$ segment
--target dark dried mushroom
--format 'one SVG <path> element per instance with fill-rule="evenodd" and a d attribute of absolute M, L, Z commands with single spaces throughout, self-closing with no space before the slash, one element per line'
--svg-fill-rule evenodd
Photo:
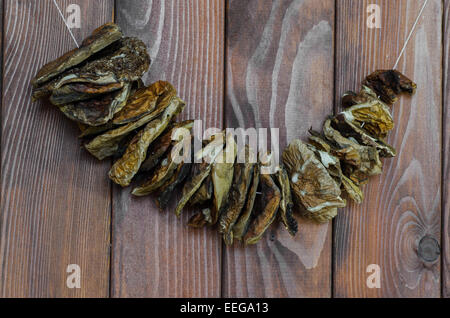
<path fill-rule="evenodd" d="M 255 200 L 257 195 L 257 191 L 259 186 L 260 176 L 260 168 L 259 164 L 255 165 L 252 177 L 252 182 L 247 194 L 247 200 L 243 209 L 238 219 L 232 229 L 233 233 L 233 238 L 242 241 L 243 237 L 247 231 L 250 224 L 252 212 L 253 212 L 255 204 Z"/>
<path fill-rule="evenodd" d="M 332 126 L 337 130 L 346 138 L 352 138 L 356 140 L 359 144 L 369 146 L 375 147 L 378 151 L 381 157 L 386 157 L 390 158 L 396 156 L 396 151 L 393 147 L 389 145 L 382 139 L 374 137 L 371 135 L 364 129 L 348 121 L 345 116 L 341 115 L 336 116 L 332 122 Z"/>
<path fill-rule="evenodd" d="M 174 194 L 174 190 L 178 185 L 182 184 L 189 175 L 191 171 L 191 164 L 187 163 L 180 163 L 175 172 L 171 178 L 164 183 L 158 191 L 158 194 L 156 202 L 160 210 L 165 210 L 173 198 Z"/>
<path fill-rule="evenodd" d="M 211 200 L 213 192 L 213 184 L 211 179 L 211 175 L 207 175 L 209 176 L 204 180 L 202 184 L 195 194 L 193 195 L 189 201 L 189 203 L 191 206 L 204 204 L 206 202 L 210 200 Z"/>
<path fill-rule="evenodd" d="M 164 134 L 159 137 L 155 142 L 151 144 L 147 152 L 147 155 L 145 160 L 141 166 L 140 171 L 149 171 L 155 167 L 159 163 L 160 159 L 168 150 L 174 143 L 172 139 L 174 133 L 178 128 L 182 128 L 190 130 L 192 129 L 194 123 L 191 119 L 187 121 L 180 122 L 171 125 Z"/>
<path fill-rule="evenodd" d="M 132 194 L 136 196 L 143 196 L 148 195 L 159 189 L 161 187 L 173 176 L 180 164 L 173 160 L 173 152 L 176 151 L 180 152 L 182 149 L 181 144 L 187 141 L 179 140 L 172 149 L 167 155 L 161 162 L 155 172 L 154 175 L 147 180 L 141 185 L 133 190 Z"/>
<path fill-rule="evenodd" d="M 130 91 L 130 84 L 126 83 L 121 90 L 94 98 L 91 99 L 78 101 L 71 104 L 66 104 L 58 107 L 69 119 L 91 126 L 100 126 L 105 124 L 110 120 L 111 120 L 116 110 L 121 108 L 126 104 Z"/>
<path fill-rule="evenodd" d="M 196 159 L 204 159 L 204 162 L 198 164 L 194 164 L 193 172 L 191 177 L 185 184 L 183 188 L 182 195 L 181 199 L 180 199 L 176 208 L 175 213 L 178 217 L 180 215 L 183 209 L 191 198 L 200 187 L 205 179 L 207 178 L 211 171 L 212 165 L 217 157 L 220 153 L 223 148 L 223 141 L 219 138 L 212 141 L 200 151 L 195 155 Z"/>
<path fill-rule="evenodd" d="M 188 226 L 195 228 L 201 228 L 210 223 L 211 223 L 211 209 L 209 208 L 204 208 L 199 212 L 195 214 L 189 219 Z"/>
<path fill-rule="evenodd" d="M 73 67 L 78 65 L 88 59 L 89 57 L 105 48 L 116 41 L 122 38 L 122 32 L 117 24 L 109 23 L 100 27 L 93 31 L 92 35 L 85 39 L 80 46 L 81 47 L 68 52 L 56 60 L 49 63 L 42 67 L 38 72 L 36 76 L 31 82 L 34 87 L 36 87 L 50 80 L 65 71 Z"/>
<path fill-rule="evenodd" d="M 331 119 L 328 119 L 325 123 L 323 128 L 325 137 L 329 140 L 338 145 L 339 149 L 333 150 L 332 154 L 338 157 L 343 162 L 347 164 L 348 169 L 343 169 L 345 175 L 358 185 L 364 183 L 367 177 L 381 174 L 382 170 L 382 166 L 377 149 L 375 147 L 360 145 L 356 140 L 344 137 L 336 130 L 331 126 Z"/>
<path fill-rule="evenodd" d="M 281 199 L 281 193 L 279 189 L 270 175 L 261 174 L 260 178 L 261 192 L 261 198 L 263 209 L 252 221 L 247 232 L 244 237 L 244 242 L 246 245 L 255 244 L 262 238 L 262 236 L 275 219 L 278 211 Z"/>
<path fill-rule="evenodd" d="M 137 81 L 148 70 L 150 63 L 150 59 L 147 53 L 145 45 L 143 42 L 135 38 L 123 38 L 106 49 L 103 55 L 97 59 L 90 61 L 85 64 L 67 71 L 49 82 L 38 87 L 33 90 L 33 98 L 36 99 L 50 95 L 56 90 L 66 85 L 78 83 L 101 85 L 107 85 L 115 83 L 120 83 Z"/>
<path fill-rule="evenodd" d="M 281 166 L 275 176 L 276 178 L 277 184 L 281 192 L 281 199 L 279 208 L 279 212 L 281 217 L 282 222 L 284 226 L 290 234 L 291 236 L 295 236 L 298 230 L 298 224 L 297 220 L 293 217 L 293 209 L 294 205 L 292 199 L 289 177 L 288 173 L 283 166 Z"/>
<path fill-rule="evenodd" d="M 417 85 L 405 76 L 399 72 L 395 70 L 378 70 L 366 77 L 364 84 L 374 90 L 379 97 L 385 102 L 389 104 L 392 104 L 397 101 L 397 94 L 406 93 L 412 95 L 416 92 Z"/>
<path fill-rule="evenodd" d="M 71 83 L 54 90 L 50 98 L 50 102 L 54 105 L 58 106 L 75 102 L 79 101 L 86 100 L 93 98 L 98 98 L 105 94 L 111 93 L 118 90 L 123 88 L 124 83 L 114 83 L 102 85 L 97 84 L 85 83 Z"/>

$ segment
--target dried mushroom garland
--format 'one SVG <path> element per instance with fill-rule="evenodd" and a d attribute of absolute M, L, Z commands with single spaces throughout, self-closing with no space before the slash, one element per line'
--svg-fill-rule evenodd
<path fill-rule="evenodd" d="M 191 131 L 194 121 L 175 122 L 175 117 L 183 111 L 185 104 L 177 95 L 175 88 L 169 82 L 159 81 L 147 87 L 140 80 L 150 65 L 150 59 L 144 43 L 138 39 L 125 37 L 116 24 L 106 24 L 96 30 L 77 48 L 43 67 L 32 81 L 34 100 L 46 98 L 70 119 L 78 123 L 85 148 L 100 161 L 112 156 L 115 161 L 109 173 L 110 180 L 124 187 L 129 186 L 134 179 L 141 179 L 141 184 L 132 190 L 133 195 L 142 197 L 153 193 L 160 210 L 166 209 L 177 188 L 183 189 L 174 213 L 179 216 L 186 206 L 200 207 L 187 224 L 196 228 L 216 225 L 226 244 L 230 245 L 237 240 L 249 245 L 257 243 L 277 218 L 293 237 L 299 229 L 293 210 L 300 211 L 303 216 L 321 223 L 330 221 L 346 203 L 343 193 L 359 204 L 363 199 L 362 187 L 369 177 L 382 173 L 382 159 L 396 156 L 396 150 L 384 140 L 395 125 L 389 108 L 403 92 L 413 96 L 417 85 L 396 70 L 377 71 L 366 78 L 359 93 L 346 92 L 341 100 L 344 111 L 325 120 L 322 132 L 310 131 L 309 143 L 295 140 L 283 151 L 281 165 L 273 175 L 260 173 L 263 163 L 256 160 L 258 156 L 247 146 L 239 150 L 232 134 L 219 133 L 204 143 L 201 151 L 191 155 L 183 152 L 184 146 L 193 144 L 192 137 L 180 134 L 175 139 L 173 135 L 181 129 Z M 173 160 L 172 153 L 178 154 L 183 160 Z"/>

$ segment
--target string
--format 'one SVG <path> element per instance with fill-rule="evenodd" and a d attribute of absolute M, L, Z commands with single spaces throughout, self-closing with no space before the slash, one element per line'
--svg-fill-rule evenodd
<path fill-rule="evenodd" d="M 401 58 L 408 44 L 411 37 L 412 36 L 422 14 L 429 0 L 425 0 L 425 1 L 416 19 L 415 23 L 414 23 L 410 32 L 402 49 L 393 68 L 394 69 L 396 69 Z"/>
<path fill-rule="evenodd" d="M 79 46 L 70 28 L 67 23 L 63 14 L 55 0 L 53 0 L 53 2 L 57 9 L 69 32 L 77 47 L 78 49 L 79 47 Z"/>

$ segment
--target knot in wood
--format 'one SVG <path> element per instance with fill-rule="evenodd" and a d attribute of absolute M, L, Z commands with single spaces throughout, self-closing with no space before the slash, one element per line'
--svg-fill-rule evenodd
<path fill-rule="evenodd" d="M 422 238 L 419 243 L 418 248 L 418 254 L 421 259 L 425 262 L 432 263 L 436 261 L 439 257 L 440 253 L 440 246 L 438 242 L 435 238 L 432 237 L 427 235 Z"/>

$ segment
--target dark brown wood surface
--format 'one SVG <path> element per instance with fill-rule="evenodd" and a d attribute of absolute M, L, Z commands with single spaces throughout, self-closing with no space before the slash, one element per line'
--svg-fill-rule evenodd
<path fill-rule="evenodd" d="M 49 104 L 31 102 L 31 92 L 30 81 L 42 65 L 58 57 L 75 46 L 52 1 L 5 0 L 4 5 L 4 18 L 3 83 L 1 163 L 1 178 L 0 297 L 104 297 L 109 295 L 110 184 L 106 176 L 108 164 L 99 163 L 81 149 L 76 125 L 72 124 Z M 73 0 L 58 2 L 63 11 L 70 4 L 80 4 L 82 24 L 80 29 L 73 29 L 76 39 L 80 41 L 99 25 L 112 20 L 114 1 Z M 69 289 L 66 285 L 68 264 L 78 264 L 81 270 L 81 289 Z"/>
<path fill-rule="evenodd" d="M 113 243 L 112 266 L 112 286 L 111 293 L 113 297 L 220 297 L 221 261 L 221 242 L 216 232 L 211 229 L 194 230 L 187 227 L 188 213 L 177 219 L 173 212 L 174 204 L 166 212 L 160 212 L 151 198 L 135 198 L 130 195 L 130 189 L 120 189 L 115 186 L 113 202 Z M 223 122 L 224 2 L 220 1 L 199 0 L 189 1 L 116 1 L 117 23 L 122 27 L 125 34 L 141 38 L 148 46 L 153 61 L 149 73 L 144 79 L 147 84 L 161 79 L 170 81 L 177 89 L 181 98 L 185 100 L 187 105 L 181 119 L 202 119 L 205 127 L 215 127 L 222 128 Z"/>
<path fill-rule="evenodd" d="M 293 240 L 281 225 L 272 226 L 257 247 L 224 247 L 216 229 L 194 230 L 185 225 L 192 211 L 177 219 L 173 214 L 173 204 L 166 212 L 159 212 L 151 198 L 134 198 L 127 189 L 112 186 L 107 177 L 110 161 L 100 163 L 88 155 L 80 146 L 77 127 L 46 102 L 32 103 L 30 81 L 40 67 L 76 46 L 51 0 L 0 0 L 1 59 L 0 76 L 1 100 L 0 297 L 378 297 L 450 297 L 450 189 L 448 185 L 450 148 L 449 100 L 450 0 L 430 0 L 397 68 L 418 83 L 418 92 L 413 98 L 403 97 L 393 107 L 396 126 L 388 139 L 398 150 L 398 157 L 384 161 L 384 172 L 364 187 L 366 197 L 362 205 L 349 204 L 331 224 L 321 226 L 299 219 L 299 232 Z M 279 128 L 280 151 L 294 138 L 306 139 L 308 128 L 320 129 L 326 115 L 338 110 L 339 98 L 345 90 L 359 90 L 362 78 L 377 69 L 392 67 L 424 1 L 397 0 L 135 0 L 56 0 L 64 13 L 69 4 L 79 4 L 81 9 L 81 29 L 71 29 L 79 42 L 96 27 L 114 19 L 128 36 L 137 36 L 145 41 L 153 61 L 150 71 L 143 77 L 147 85 L 159 79 L 171 81 L 187 104 L 181 119 L 202 119 L 204 128 L 240 127 Z M 78 264 L 81 269 L 81 289 L 69 289 L 66 284 L 68 264 Z M 377 4 L 381 10 L 381 29 L 369 29 L 366 24 L 368 4 Z M 366 284 L 369 264 L 379 264 L 381 271 L 381 289 L 369 289 Z"/>
<path fill-rule="evenodd" d="M 442 1 L 430 0 L 417 28 L 397 69 L 416 81 L 419 89 L 413 98 L 403 97 L 393 107 L 395 127 L 387 140 L 396 147 L 398 154 L 396 158 L 384 160 L 383 174 L 371 180 L 363 189 L 366 196 L 362 205 L 351 204 L 339 214 L 335 223 L 334 251 L 336 258 L 334 264 L 334 296 L 339 297 L 439 297 L 441 288 L 439 248 L 441 233 L 441 172 L 442 106 Z M 422 1 L 359 1 L 343 0 L 337 2 L 336 73 L 336 100 L 347 90 L 358 90 L 362 79 L 374 70 L 392 68 L 423 3 Z M 367 29 L 364 12 L 369 3 L 376 3 L 381 7 L 382 29 Z M 381 288 L 367 288 L 366 281 L 369 275 L 366 270 L 371 263 L 381 267 Z"/>
<path fill-rule="evenodd" d="M 289 1 L 249 1 L 231 0 L 227 7 L 227 26 L 226 105 L 226 127 L 279 128 L 280 149 L 284 149 L 287 143 L 296 138 L 306 138 L 309 127 L 319 128 L 324 118 L 332 112 L 334 65 L 333 61 L 334 15 L 334 1 L 325 0 Z M 331 297 L 331 224 L 317 225 L 299 219 L 299 232 L 295 239 L 290 237 L 286 230 L 280 226 L 271 228 L 259 244 L 244 248 L 237 246 L 224 249 L 223 286 L 223 297 Z"/>
<path fill-rule="evenodd" d="M 450 170 L 450 0 L 444 0 L 444 7 L 443 21 L 444 25 L 443 42 L 444 47 L 443 64 L 444 79 L 443 86 L 444 99 L 443 108 L 443 158 L 444 162 L 442 179 L 443 191 L 443 198 L 442 203 L 443 215 L 442 226 L 443 231 L 442 235 L 443 245 L 443 255 L 442 253 L 443 263 L 442 273 L 443 287 L 442 296 L 445 297 L 450 298 L 450 188 L 449 184 Z"/>

